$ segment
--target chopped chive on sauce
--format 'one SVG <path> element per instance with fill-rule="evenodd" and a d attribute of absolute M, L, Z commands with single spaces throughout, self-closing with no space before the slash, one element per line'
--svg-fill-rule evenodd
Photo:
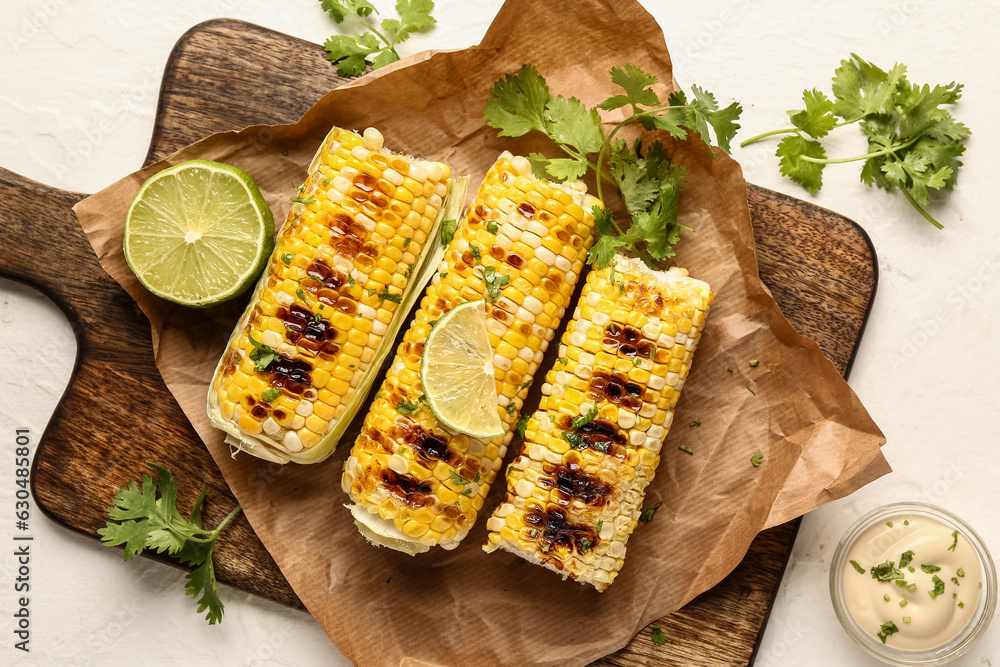
<path fill-rule="evenodd" d="M 679 450 L 684 452 L 690 455 L 693 455 L 694 453 L 692 449 L 686 445 L 680 445 L 678 448 Z"/>
<path fill-rule="evenodd" d="M 884 645 L 885 645 L 887 637 L 898 632 L 898 629 L 894 622 L 888 621 L 880 625 L 880 631 L 877 635 Z"/>
<path fill-rule="evenodd" d="M 752 367 L 757 367 L 759 363 L 759 360 L 755 359 L 751 360 L 750 359 L 749 365 Z"/>
<path fill-rule="evenodd" d="M 891 599 L 889 595 L 887 594 L 886 593 L 883 597 L 883 598 L 885 602 L 889 602 Z"/>
<path fill-rule="evenodd" d="M 909 521 L 908 520 L 904 520 L 904 526 L 908 526 L 909 525 Z"/>
<path fill-rule="evenodd" d="M 958 536 L 959 534 L 958 530 L 956 530 L 952 533 L 953 543 L 948 548 L 949 551 L 954 551 L 957 545 Z"/>
<path fill-rule="evenodd" d="M 898 603 L 900 607 L 904 607 L 907 606 L 908 602 L 909 601 L 905 598 L 901 598 Z"/>
<path fill-rule="evenodd" d="M 964 602 L 960 602 L 956 605 L 960 608 L 964 608 L 965 606 Z"/>
<path fill-rule="evenodd" d="M 886 524 L 889 528 L 893 528 L 894 526 L 893 522 L 891 521 L 887 521 Z"/>
<path fill-rule="evenodd" d="M 956 572 L 957 576 L 960 577 L 965 577 L 965 575 L 964 568 L 959 568 Z"/>
<path fill-rule="evenodd" d="M 906 586 L 907 590 L 912 592 L 917 590 L 917 585 L 915 584 L 910 584 Z"/>
<path fill-rule="evenodd" d="M 865 569 L 855 560 L 849 560 L 850 563 L 858 573 L 863 574 L 865 573 Z"/>
<path fill-rule="evenodd" d="M 903 622 L 906 623 L 910 623 L 911 621 L 911 617 L 909 616 L 904 616 L 903 618 Z"/>

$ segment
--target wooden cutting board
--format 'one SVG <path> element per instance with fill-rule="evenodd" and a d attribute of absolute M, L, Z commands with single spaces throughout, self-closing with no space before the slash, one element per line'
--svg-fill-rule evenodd
<path fill-rule="evenodd" d="M 203 479 L 209 484 L 205 523 L 214 526 L 235 503 L 214 462 L 166 388 L 155 366 L 148 322 L 122 288 L 102 270 L 71 209 L 84 195 L 54 189 L 0 169 L 0 227 L 9 241 L 0 246 L 0 275 L 32 285 L 46 293 L 67 315 L 79 342 L 76 368 L 65 393 L 37 446 L 32 479 L 35 501 L 51 519 L 96 539 L 117 487 L 142 476 L 145 461 L 158 461 L 173 470 L 181 488 L 180 507 L 189 506 Z M 208 134 L 261 123 L 292 123 L 328 90 L 345 82 L 325 60 L 320 46 L 236 20 L 213 20 L 194 27 L 180 39 L 166 64 L 147 165 Z M 749 194 L 761 275 L 788 319 L 802 333 L 814 339 L 846 378 L 876 290 L 876 258 L 866 233 L 845 217 L 752 185 Z M 669 638 L 668 646 L 654 646 L 647 626 L 626 648 L 598 662 L 603 665 L 746 665 L 752 661 L 799 525 L 797 520 L 760 534 L 743 561 L 724 581 L 676 613 L 655 622 Z M 287 605 L 302 606 L 273 561 L 241 515 L 227 530 L 215 554 L 220 581 Z"/>

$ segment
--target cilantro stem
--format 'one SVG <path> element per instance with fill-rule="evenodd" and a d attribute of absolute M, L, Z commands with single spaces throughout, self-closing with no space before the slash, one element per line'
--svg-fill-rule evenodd
<path fill-rule="evenodd" d="M 799 132 L 801 128 L 793 127 L 788 127 L 774 130 L 762 133 L 749 138 L 740 143 L 740 147 L 744 147 L 750 144 L 771 136 Z M 860 117 L 855 119 L 840 122 L 833 125 L 832 129 L 852 124 L 859 122 L 862 118 Z"/>
<path fill-rule="evenodd" d="M 393 54 L 396 56 L 397 60 L 401 59 L 394 47 L 396 41 L 390 41 L 360 14 L 355 14 L 356 18 L 369 30 L 382 40 Z"/>
<path fill-rule="evenodd" d="M 241 510 L 241 505 L 238 504 L 220 523 L 213 532 L 218 535 L 228 522 L 236 516 Z"/>
<path fill-rule="evenodd" d="M 901 186 L 900 189 L 906 198 L 910 203 L 921 215 L 938 229 L 944 229 L 943 225 L 937 221 L 918 203 L 907 189 Z"/>
<path fill-rule="evenodd" d="M 891 154 L 908 147 L 917 141 L 921 137 L 917 136 L 904 143 L 887 147 L 881 150 L 857 156 L 847 158 L 831 159 L 825 159 L 815 158 L 805 155 L 799 156 L 800 160 L 812 163 L 821 164 L 838 164 L 866 160 L 875 157 Z"/>

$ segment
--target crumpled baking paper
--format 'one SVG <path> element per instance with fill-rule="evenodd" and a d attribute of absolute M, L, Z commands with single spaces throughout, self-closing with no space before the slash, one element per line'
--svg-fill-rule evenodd
<path fill-rule="evenodd" d="M 650 621 L 675 610 L 725 577 L 740 561 L 756 534 L 850 493 L 890 470 L 879 449 L 885 439 L 855 395 L 814 342 L 795 333 L 759 280 L 745 184 L 739 165 L 723 153 L 713 158 L 697 137 L 669 146 L 690 173 L 681 206 L 681 220 L 696 231 L 685 233 L 674 262 L 711 284 L 717 296 L 656 477 L 648 489 L 646 505 L 663 502 L 652 524 L 640 524 L 631 540 L 624 570 L 603 595 L 504 553 L 483 554 L 487 518 L 504 493 L 497 483 L 473 530 L 459 548 L 412 557 L 368 545 L 352 524 L 339 483 L 342 463 L 354 439 L 346 437 L 332 458 L 320 465 L 280 467 L 243 455 L 234 459 L 205 414 L 205 397 L 216 363 L 242 307 L 237 303 L 197 312 L 165 303 L 145 291 L 128 269 L 122 254 L 123 223 L 128 205 L 145 178 L 163 168 L 196 157 L 239 165 L 256 180 L 278 220 L 283 219 L 312 155 L 330 127 L 379 128 L 391 149 L 449 163 L 455 174 L 471 173 L 474 188 L 500 151 L 558 153 L 542 136 L 500 140 L 481 115 L 492 82 L 528 62 L 537 66 L 555 94 L 575 95 L 590 107 L 617 91 L 610 82 L 609 68 L 630 62 L 658 76 L 661 100 L 673 86 L 671 63 L 661 30 L 645 10 L 630 0 L 582 0 L 571 3 L 509 0 L 479 46 L 456 52 L 419 54 L 327 94 L 296 123 L 215 134 L 121 180 L 77 205 L 76 212 L 105 269 L 133 296 L 151 323 L 157 365 L 171 391 L 205 442 L 255 530 L 304 604 L 346 656 L 359 665 L 580 665 L 618 649 Z M 756 451 L 765 457 L 759 469 L 748 462 Z M 693 448 L 694 456 L 676 449 L 681 443 Z M 697 416 L 701 428 L 685 428 Z M 621 117 L 606 114 L 609 126 Z"/>

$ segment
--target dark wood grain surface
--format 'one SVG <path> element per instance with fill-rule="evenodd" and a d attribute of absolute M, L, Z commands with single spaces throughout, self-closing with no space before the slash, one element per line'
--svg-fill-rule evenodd
<path fill-rule="evenodd" d="M 182 489 L 180 506 L 189 505 L 202 480 L 209 482 L 206 524 L 216 524 L 235 503 L 215 464 L 169 393 L 154 365 L 149 325 L 127 294 L 102 269 L 70 209 L 83 195 L 56 190 L 0 169 L 0 228 L 5 238 L 19 241 L 0 244 L 0 275 L 37 286 L 67 314 L 79 342 L 75 372 L 37 448 L 32 478 L 35 501 L 55 521 L 95 538 L 117 487 L 142 476 L 145 461 L 160 461 L 173 470 Z M 215 20 L 196 26 L 180 39 L 166 66 L 147 165 L 210 133 L 261 123 L 283 123 L 295 121 L 323 94 L 344 82 L 324 60 L 319 46 L 235 20 Z M 751 186 L 749 196 L 762 278 L 795 328 L 815 340 L 845 377 L 849 370 L 876 289 L 876 258 L 865 232 L 844 217 L 791 198 Z M 797 520 L 759 534 L 742 563 L 724 581 L 677 612 L 648 626 L 624 649 L 596 663 L 604 665 L 746 665 L 752 662 L 798 527 Z M 219 580 L 286 605 L 301 604 L 242 516 L 233 523 L 216 551 Z M 668 646 L 655 646 L 650 639 L 651 627 L 658 625 L 670 638 Z"/>

